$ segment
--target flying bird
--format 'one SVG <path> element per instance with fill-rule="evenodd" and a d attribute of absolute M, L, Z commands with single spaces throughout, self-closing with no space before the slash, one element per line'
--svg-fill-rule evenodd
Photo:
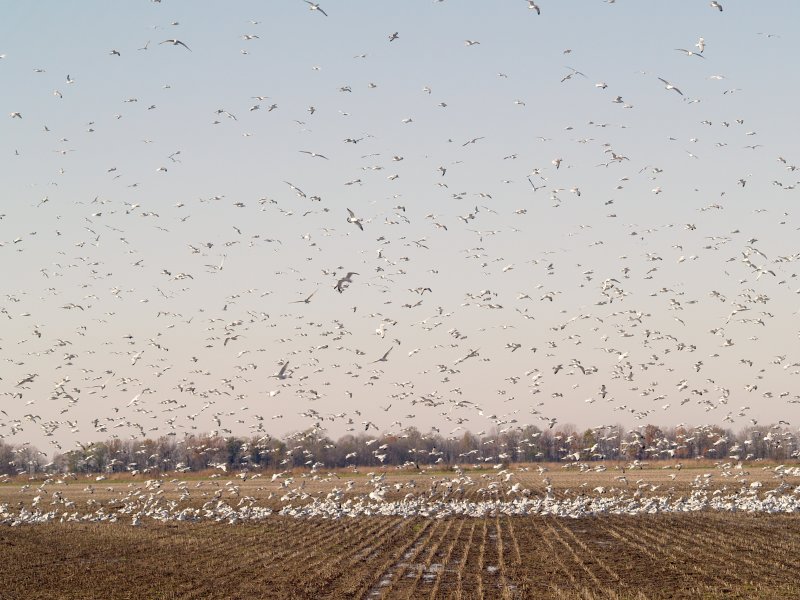
<path fill-rule="evenodd" d="M 328 16 L 326 12 L 322 9 L 318 3 L 314 3 L 308 0 L 304 0 L 309 6 L 309 10 L 319 12 L 327 17 Z"/>
<path fill-rule="evenodd" d="M 677 51 L 679 51 L 684 53 L 688 56 L 695 56 L 699 58 L 705 59 L 705 58 L 702 54 L 694 52 L 690 50 L 679 48 L 674 49 Z"/>
<path fill-rule="evenodd" d="M 347 222 L 354 224 L 362 231 L 364 230 L 361 218 L 356 217 L 354 213 L 351 209 L 348 208 L 346 209 L 349 214 L 347 218 Z"/>
<path fill-rule="evenodd" d="M 665 84 L 665 89 L 668 90 L 673 90 L 677 92 L 678 94 L 683 95 L 683 93 L 676 87 L 666 80 L 662 78 L 657 78 Z"/>
<path fill-rule="evenodd" d="M 179 40 L 175 39 L 169 39 L 161 42 L 158 44 L 162 44 L 169 43 L 175 46 L 180 45 L 184 47 L 188 50 L 191 51 L 191 49 L 183 42 Z"/>
<path fill-rule="evenodd" d="M 339 279 L 334 287 L 339 293 L 343 293 L 347 286 L 344 286 L 345 283 L 350 284 L 352 283 L 352 275 L 359 275 L 355 272 L 348 272 L 345 276 Z"/>

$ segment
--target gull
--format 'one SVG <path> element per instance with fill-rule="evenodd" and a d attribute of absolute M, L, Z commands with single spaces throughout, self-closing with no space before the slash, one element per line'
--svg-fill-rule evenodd
<path fill-rule="evenodd" d="M 319 12 L 327 17 L 328 16 L 326 12 L 322 9 L 318 3 L 314 3 L 308 0 L 304 0 L 309 6 L 309 10 L 313 11 L 317 11 Z"/>
<path fill-rule="evenodd" d="M 528 9 L 536 11 L 537 15 L 541 15 L 540 7 L 532 0 L 528 0 Z"/>
<path fill-rule="evenodd" d="M 399 36 L 398 32 L 394 32 L 388 36 L 389 41 L 391 42 L 399 38 Z"/>
<path fill-rule="evenodd" d="M 462 147 L 464 147 L 470 144 L 474 144 L 478 141 L 482 139 L 484 139 L 484 137 L 475 137 L 477 138 L 473 138 L 462 144 Z"/>
<path fill-rule="evenodd" d="M 175 46 L 180 45 L 184 46 L 187 50 L 191 51 L 191 49 L 183 42 L 179 40 L 175 39 L 169 39 L 161 42 L 158 44 L 170 43 Z"/>
<path fill-rule="evenodd" d="M 480 42 L 478 41 L 471 40 L 468 39 L 464 41 L 466 46 L 480 45 Z"/>
<path fill-rule="evenodd" d="M 21 113 L 19 112 L 13 112 L 8 115 L 12 118 L 17 118 L 21 119 L 22 117 Z"/>
<path fill-rule="evenodd" d="M 347 222 L 357 225 L 362 232 L 364 230 L 361 218 L 357 218 L 351 209 L 348 208 L 346 209 L 349 214 L 348 219 L 347 217 Z"/>
<path fill-rule="evenodd" d="M 718 1 L 714 0 L 710 1 L 710 6 L 717 9 L 721 12 L 723 11 L 723 7 Z"/>
<path fill-rule="evenodd" d="M 334 287 L 339 293 L 343 293 L 345 288 L 344 283 L 352 284 L 352 279 L 351 279 L 353 275 L 359 275 L 355 272 L 348 272 L 345 276 L 339 279 Z"/>
<path fill-rule="evenodd" d="M 665 84 L 665 89 L 668 90 L 673 90 L 677 92 L 678 94 L 683 95 L 683 93 L 676 87 L 664 79 L 659 77 L 660 78 L 657 78 Z"/>
<path fill-rule="evenodd" d="M 329 160 L 326 156 L 310 151 L 301 150 L 298 152 L 307 154 L 313 157 L 317 157 L 322 158 L 326 160 Z"/>
<path fill-rule="evenodd" d="M 696 53 L 690 50 L 679 48 L 677 48 L 674 50 L 679 51 L 684 53 L 688 56 L 696 56 L 699 58 L 705 58 L 702 54 Z"/>

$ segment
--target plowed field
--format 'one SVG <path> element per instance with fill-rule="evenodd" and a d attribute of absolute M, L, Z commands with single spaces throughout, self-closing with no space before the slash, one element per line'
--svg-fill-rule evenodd
<path fill-rule="evenodd" d="M 149 521 L 138 527 L 122 524 L 56 524 L 0 528 L 0 559 L 3 573 L 0 599 L 73 599 L 160 598 L 167 599 L 256 598 L 757 598 L 800 597 L 800 516 L 700 513 L 680 515 L 622 516 L 575 519 L 544 517 L 502 517 L 434 519 L 379 517 L 335 520 L 306 520 L 276 516 L 254 524 L 185 523 L 163 524 Z"/>

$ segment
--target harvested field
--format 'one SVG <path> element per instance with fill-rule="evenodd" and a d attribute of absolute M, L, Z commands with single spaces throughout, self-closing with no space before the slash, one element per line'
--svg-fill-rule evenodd
<path fill-rule="evenodd" d="M 800 593 L 800 570 L 794 559 L 800 551 L 800 516 L 703 513 L 696 514 L 562 519 L 549 517 L 460 519 L 410 519 L 377 517 L 336 521 L 296 519 L 276 516 L 257 524 L 226 525 L 211 523 L 146 524 L 137 528 L 121 524 L 53 524 L 31 527 L 0 527 L 0 554 L 6 575 L 0 598 L 84 599 L 145 598 L 181 599 L 234 598 L 747 598 L 797 597 Z"/>
<path fill-rule="evenodd" d="M 680 598 L 750 598 L 799 597 L 800 512 L 793 509 L 799 487 L 797 470 L 775 465 L 740 467 L 710 463 L 679 468 L 614 466 L 603 469 L 554 465 L 514 466 L 507 469 L 315 473 L 303 470 L 260 477 L 173 477 L 145 480 L 123 476 L 32 479 L 17 477 L 0 485 L 0 557 L 6 572 L 0 598 L 153 598 L 176 599 L 235 598 Z M 732 498 L 741 503 L 675 512 L 669 508 L 685 498 L 702 496 L 711 499 Z M 499 507 L 523 501 L 573 508 L 514 517 Z M 615 512 L 582 511 L 582 506 L 614 497 Z M 415 516 L 380 516 L 382 506 L 398 509 L 415 504 Z M 461 516 L 441 506 L 490 507 Z M 329 510 L 347 504 L 366 507 L 359 513 Z M 618 509 L 636 505 L 635 515 Z M 751 512 L 736 507 L 759 505 Z"/>

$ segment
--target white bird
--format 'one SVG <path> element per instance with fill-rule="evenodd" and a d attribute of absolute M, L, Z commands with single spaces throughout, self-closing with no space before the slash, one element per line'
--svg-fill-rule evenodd
<path fill-rule="evenodd" d="M 705 58 L 702 54 L 696 53 L 687 49 L 677 48 L 674 50 L 679 51 L 684 53 L 688 56 L 695 56 L 699 58 L 705 59 Z"/>
<path fill-rule="evenodd" d="M 683 93 L 676 87 L 666 80 L 661 77 L 657 78 L 665 84 L 665 89 L 668 90 L 673 90 L 677 92 L 678 94 L 683 95 Z"/>
<path fill-rule="evenodd" d="M 322 9 L 318 3 L 314 3 L 308 0 L 304 0 L 309 6 L 309 10 L 319 12 L 327 17 L 328 16 L 326 12 Z"/>
<path fill-rule="evenodd" d="M 723 7 L 722 6 L 718 1 L 714 0 L 710 1 L 710 6 L 717 9 L 721 12 L 723 11 Z"/>
<path fill-rule="evenodd" d="M 703 37 L 700 37 L 698 41 L 695 45 L 699 50 L 702 53 L 704 51 L 705 45 L 705 41 Z"/>
<path fill-rule="evenodd" d="M 361 218 L 357 218 L 351 209 L 348 208 L 346 209 L 349 214 L 347 218 L 347 222 L 354 224 L 362 231 L 364 230 Z"/>
<path fill-rule="evenodd" d="M 183 42 L 179 40 L 175 39 L 169 39 L 161 42 L 158 44 L 162 44 L 169 43 L 175 46 L 180 45 L 181 45 L 187 49 L 187 50 L 191 51 L 191 49 Z"/>

